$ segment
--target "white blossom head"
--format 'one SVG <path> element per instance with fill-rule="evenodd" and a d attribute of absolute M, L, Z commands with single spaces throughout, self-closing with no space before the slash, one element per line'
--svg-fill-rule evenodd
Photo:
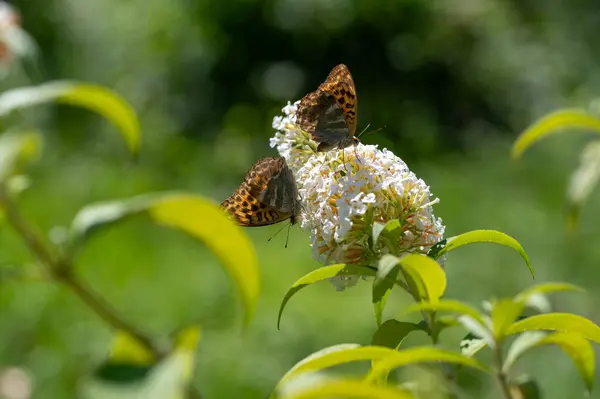
<path fill-rule="evenodd" d="M 302 203 L 301 228 L 310 234 L 314 258 L 325 265 L 337 263 L 375 265 L 382 254 L 390 253 L 399 256 L 410 253 L 427 253 L 432 246 L 443 239 L 444 228 L 441 219 L 434 217 L 432 206 L 440 200 L 432 197 L 428 186 L 412 172 L 402 160 L 387 149 L 379 150 L 377 146 L 359 144 L 347 148 L 320 153 L 316 151 L 317 144 L 308 133 L 301 130 L 295 123 L 296 104 L 288 104 L 283 110 L 285 116 L 275 117 L 273 125 L 277 132 L 270 142 L 286 160 L 295 176 Z M 380 240 L 373 246 L 372 234 L 374 223 L 385 223 L 397 219 L 403 231 L 397 242 L 392 243 Z M 339 290 L 357 283 L 358 278 L 354 276 L 335 277 L 333 282 Z"/>

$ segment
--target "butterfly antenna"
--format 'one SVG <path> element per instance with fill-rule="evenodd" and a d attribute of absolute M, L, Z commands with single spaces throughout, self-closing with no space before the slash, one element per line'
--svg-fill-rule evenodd
<path fill-rule="evenodd" d="M 269 242 L 282 231 L 285 226 L 284 226 L 278 230 L 275 234 L 268 239 Z"/>
<path fill-rule="evenodd" d="M 357 138 L 361 138 L 360 137 L 370 126 L 370 124 L 368 124 L 357 136 Z"/>
<path fill-rule="evenodd" d="M 288 225 L 287 237 L 286 238 L 285 248 L 289 247 L 288 246 L 290 230 L 292 225 L 291 221 Z"/>

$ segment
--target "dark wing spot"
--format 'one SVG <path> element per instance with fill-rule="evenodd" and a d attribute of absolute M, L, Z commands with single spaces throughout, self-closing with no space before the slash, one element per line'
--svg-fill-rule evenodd
<path fill-rule="evenodd" d="M 248 208 L 250 204 L 249 205 L 248 201 L 244 200 L 242 203 L 242 206 L 246 209 Z"/>
<path fill-rule="evenodd" d="M 252 204 L 250 209 L 251 209 L 252 212 L 256 212 L 259 208 L 256 204 Z"/>

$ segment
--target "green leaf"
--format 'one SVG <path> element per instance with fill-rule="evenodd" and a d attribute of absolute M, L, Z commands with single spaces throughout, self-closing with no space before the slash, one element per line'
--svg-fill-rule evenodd
<path fill-rule="evenodd" d="M 373 222 L 373 247 L 376 248 L 380 238 L 384 238 L 391 248 L 395 248 L 400 240 L 404 233 L 400 221 L 397 219 L 393 219 L 384 224 L 377 222 Z"/>
<path fill-rule="evenodd" d="M 114 336 L 109 355 L 109 362 L 117 364 L 129 364 L 142 365 L 146 366 L 155 364 L 157 360 L 154 354 L 144 345 L 140 344 L 136 338 L 124 331 L 117 331 Z"/>
<path fill-rule="evenodd" d="M 460 354 L 437 348 L 431 347 L 417 347 L 399 351 L 394 351 L 384 358 L 382 358 L 365 378 L 368 381 L 378 381 L 384 375 L 388 373 L 393 369 L 411 364 L 427 363 L 434 362 L 441 362 L 458 364 L 475 368 L 484 371 L 488 371 L 487 367 L 476 360 L 472 358 L 467 357 Z"/>
<path fill-rule="evenodd" d="M 510 346 L 502 367 L 503 372 L 508 373 L 516 361 L 527 351 L 539 343 L 547 334 L 546 332 L 538 331 L 529 331 L 518 335 L 518 336 Z"/>
<path fill-rule="evenodd" d="M 517 360 L 525 353 L 532 348 L 547 345 L 557 345 L 571 358 L 586 386 L 587 391 L 590 393 L 593 387 L 595 368 L 595 354 L 592 346 L 587 339 L 578 334 L 560 332 L 556 333 L 546 334 L 538 332 L 529 332 L 519 336 L 512 345 L 503 367 L 504 372 L 508 372 Z M 521 337 L 526 337 L 522 341 Z"/>
<path fill-rule="evenodd" d="M 376 269 L 366 266 L 339 264 L 322 267 L 307 274 L 295 282 L 290 289 L 289 289 L 281 303 L 278 315 L 277 327 L 279 328 L 283 311 L 288 301 L 300 290 L 307 286 L 336 276 L 345 275 L 372 276 L 376 276 Z"/>
<path fill-rule="evenodd" d="M 412 294 L 417 294 L 419 299 L 423 299 L 432 302 L 437 302 L 445 292 L 447 282 L 445 273 L 440 265 L 434 260 L 426 255 L 416 254 L 410 254 L 399 259 L 398 261 L 402 269 L 410 278 L 419 292 Z"/>
<path fill-rule="evenodd" d="M 391 348 L 376 346 L 361 346 L 357 344 L 340 344 L 325 348 L 312 354 L 299 362 L 295 365 L 283 376 L 278 385 L 282 384 L 294 378 L 303 373 L 316 372 L 331 367 L 351 362 L 362 361 L 370 361 L 377 360 L 389 355 L 397 352 Z"/>
<path fill-rule="evenodd" d="M 201 196 L 169 193 L 142 196 L 122 201 L 112 201 L 93 204 L 82 209 L 75 217 L 71 225 L 72 236 L 71 253 L 75 252 L 96 231 L 136 215 L 147 214 L 158 224 L 180 230 L 199 240 L 215 254 L 232 278 L 242 297 L 245 313 L 245 322 L 249 322 L 253 315 L 258 297 L 259 289 L 259 271 L 255 252 L 251 242 L 241 228 L 233 223 L 220 208 Z"/>
<path fill-rule="evenodd" d="M 430 257 L 437 260 L 440 257 L 439 252 L 444 248 L 447 243 L 448 239 L 443 239 L 431 247 L 427 254 Z"/>
<path fill-rule="evenodd" d="M 559 131 L 567 129 L 584 129 L 590 131 L 600 132 L 600 120 L 595 117 L 584 110 L 578 109 L 562 109 L 547 115 L 538 120 L 517 138 L 513 144 L 511 154 L 514 159 L 518 159 L 526 150 L 539 140 Z"/>
<path fill-rule="evenodd" d="M 541 294 L 546 294 L 554 292 L 570 291 L 585 292 L 584 289 L 575 285 L 566 283 L 559 283 L 552 282 L 548 283 L 544 283 L 533 286 L 524 290 L 515 297 L 515 301 L 527 302 L 527 301 L 532 295 Z"/>
<path fill-rule="evenodd" d="M 482 315 L 474 308 L 462 302 L 455 300 L 441 300 L 437 303 L 423 302 L 418 303 L 408 306 L 405 310 L 406 313 L 418 311 L 445 311 L 469 316 L 483 326 L 486 325 Z"/>
<path fill-rule="evenodd" d="M 381 324 L 373 336 L 371 345 L 387 347 L 393 349 L 398 349 L 405 338 L 413 331 L 423 331 L 423 328 L 418 324 L 407 322 L 402 322 L 394 319 L 390 319 Z"/>
<path fill-rule="evenodd" d="M 414 399 L 414 396 L 407 391 L 397 387 L 373 385 L 360 380 L 344 379 L 335 379 L 323 383 L 310 385 L 300 389 L 293 390 L 291 393 L 278 396 L 279 399 L 316 399 L 320 398 L 324 399 L 337 398 L 360 398 L 383 399 Z"/>
<path fill-rule="evenodd" d="M 184 399 L 190 381 L 195 360 L 196 347 L 200 336 L 200 328 L 196 326 L 190 326 L 177 333 L 173 351 L 164 359 L 157 363 L 153 355 L 133 338 L 126 333 L 119 331 L 115 336 L 109 358 L 96 372 L 92 378 L 88 378 L 83 381 L 81 396 L 86 399 L 135 399 L 139 398 L 158 399 Z"/>
<path fill-rule="evenodd" d="M 379 260 L 376 276 L 373 281 L 372 290 L 372 301 L 377 324 L 381 325 L 382 316 L 386 301 L 396 281 L 399 270 L 397 258 L 390 255 L 385 255 Z"/>
<path fill-rule="evenodd" d="M 138 120 L 134 111 L 124 99 L 110 89 L 97 85 L 87 83 L 66 81 L 57 81 L 36 86 L 13 89 L 0 94 L 0 117 L 4 116 L 17 109 L 54 101 L 60 103 L 82 107 L 100 114 L 113 123 L 120 131 L 129 149 L 134 155 L 138 154 L 140 143 L 140 129 Z"/>
<path fill-rule="evenodd" d="M 506 332 L 507 335 L 520 333 L 527 331 L 557 331 L 576 334 L 579 334 L 585 338 L 600 344 L 600 327 L 584 317 L 568 313 L 550 313 L 531 316 L 518 321 L 509 326 Z"/>
<path fill-rule="evenodd" d="M 459 345 L 460 347 L 461 353 L 465 356 L 471 357 L 478 353 L 482 349 L 487 346 L 486 340 L 472 333 L 468 333 L 461 341 Z"/>
<path fill-rule="evenodd" d="M 495 302 L 492 307 L 491 316 L 493 329 L 493 333 L 495 341 L 498 342 L 502 341 L 505 336 L 506 331 L 522 312 L 524 308 L 524 303 L 519 302 L 508 299 L 502 299 Z"/>
<path fill-rule="evenodd" d="M 542 397 L 541 392 L 538 385 L 535 381 L 528 378 L 526 378 L 512 384 L 510 388 L 513 398 L 517 399 L 541 399 Z"/>
<path fill-rule="evenodd" d="M 526 263 L 533 278 L 535 278 L 534 272 L 527 254 L 518 241 L 506 234 L 495 230 L 474 230 L 454 237 L 448 238 L 445 246 L 438 253 L 438 258 L 450 251 L 462 246 L 475 243 L 494 243 L 506 246 L 513 249 L 519 253 Z"/>
<path fill-rule="evenodd" d="M 571 175 L 566 197 L 567 203 L 567 224 L 570 229 L 575 229 L 578 223 L 580 211 L 600 179 L 600 140 L 596 140 L 587 144 L 580 154 L 580 163 L 578 167 Z"/>
<path fill-rule="evenodd" d="M 26 131 L 22 132 L 8 132 L 0 135 L 0 183 L 3 184 L 26 164 L 35 159 L 40 153 L 42 145 L 42 138 L 39 132 L 35 131 Z"/>

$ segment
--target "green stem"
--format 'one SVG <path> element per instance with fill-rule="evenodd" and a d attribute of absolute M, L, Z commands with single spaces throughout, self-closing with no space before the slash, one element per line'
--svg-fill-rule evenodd
<path fill-rule="evenodd" d="M 97 294 L 74 274 L 72 273 L 73 267 L 69 261 L 61 258 L 50 244 L 45 241 L 43 237 L 21 214 L 18 208 L 4 188 L 0 186 L 0 204 L 4 211 L 6 220 L 19 235 L 33 255 L 39 259 L 44 270 L 50 277 L 66 286 L 102 319 L 113 328 L 127 332 L 153 353 L 157 359 L 162 358 L 164 354 L 149 336 L 123 318 L 107 303 Z"/>
<path fill-rule="evenodd" d="M 495 356 L 497 368 L 496 376 L 498 381 L 500 385 L 505 398 L 508 399 L 513 399 L 513 395 L 512 395 L 506 374 L 502 369 L 503 367 L 503 360 L 501 343 L 497 342 L 495 346 Z"/>

